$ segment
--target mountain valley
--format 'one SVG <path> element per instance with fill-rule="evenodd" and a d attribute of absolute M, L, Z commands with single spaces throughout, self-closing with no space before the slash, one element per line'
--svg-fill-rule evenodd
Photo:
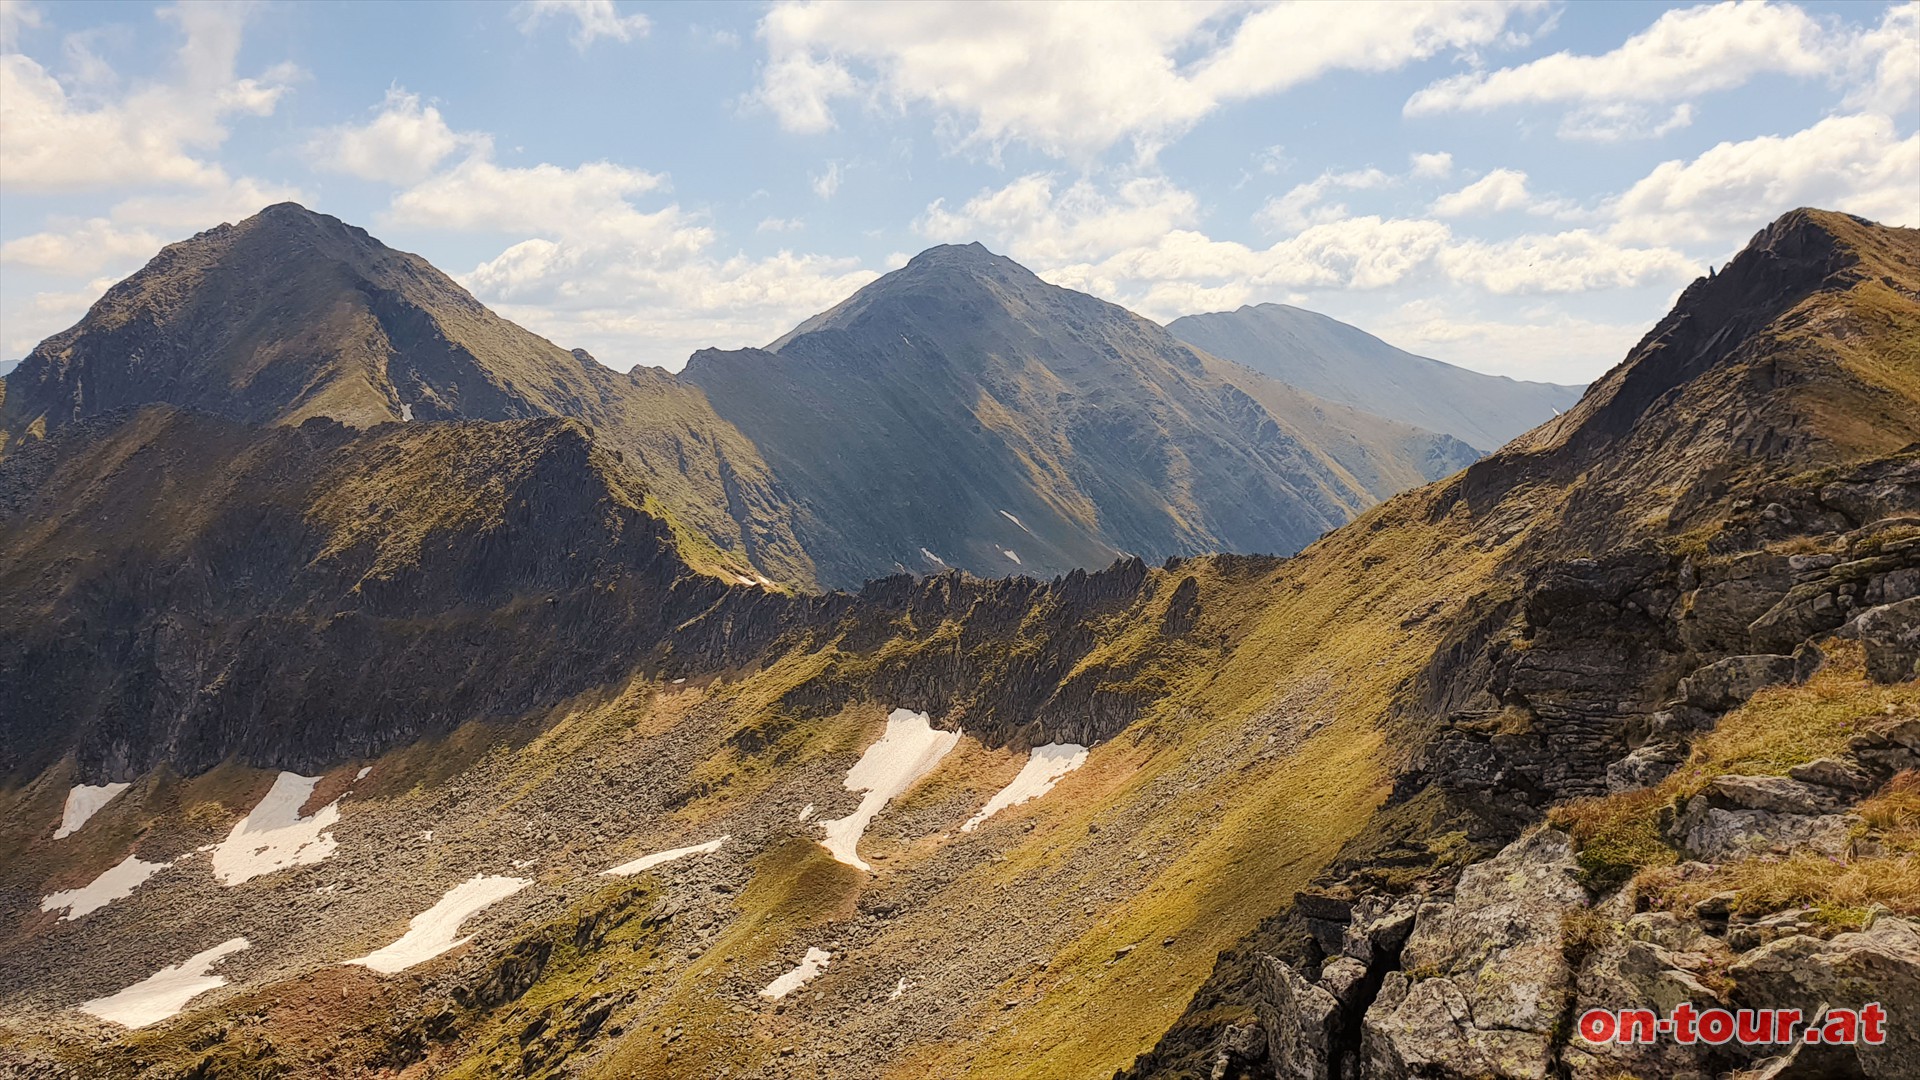
<path fill-rule="evenodd" d="M 1920 232 L 1809 209 L 1776 220 L 1714 276 L 1697 280 L 1621 363 L 1588 387 L 1397 384 L 1432 409 L 1418 420 L 1272 370 L 1088 296 L 1052 286 L 977 246 L 934 248 L 763 349 L 698 353 L 683 374 L 616 374 L 495 317 L 437 271 L 330 218 L 285 205 L 173 247 L 6 377 L 0 421 L 0 1074 L 29 1076 L 1128 1077 L 1726 1076 L 1765 1057 L 1723 1049 L 1596 1052 L 1571 1034 L 1568 1010 L 1682 984 L 1736 1003 L 1785 982 L 1783 955 L 1858 956 L 1890 1000 L 1920 972 L 1912 784 L 1920 735 Z M 1819 1067 L 1896 1077 L 1920 1060 L 1907 1037 Z M 1822 836 L 1819 860 L 1786 888 L 1774 865 Z M 1511 986 L 1478 978 L 1489 955 Z"/>

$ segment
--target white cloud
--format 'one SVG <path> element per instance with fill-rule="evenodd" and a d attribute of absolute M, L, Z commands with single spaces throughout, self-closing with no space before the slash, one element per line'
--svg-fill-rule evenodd
<path fill-rule="evenodd" d="M 484 136 L 453 132 L 435 106 L 423 104 L 419 96 L 397 86 L 389 89 L 384 102 L 372 120 L 362 125 L 341 125 L 326 129 L 307 143 L 306 154 L 314 168 L 397 185 L 412 184 L 426 177 L 444 160 L 459 151 L 486 150 L 490 145 Z"/>
<path fill-rule="evenodd" d="M 1330 193 L 1341 190 L 1373 190 L 1390 186 L 1395 181 L 1376 167 L 1346 172 L 1324 172 L 1315 180 L 1297 185 L 1281 196 L 1268 200 L 1255 216 L 1255 221 L 1270 229 L 1292 232 L 1350 216 L 1346 204 L 1324 202 Z"/>
<path fill-rule="evenodd" d="M 490 139 L 478 151 L 395 194 L 383 220 L 389 225 L 520 237 L 502 251 L 459 277 L 463 284 L 502 314 L 564 345 L 585 347 L 603 362 L 622 368 L 642 363 L 678 369 L 697 348 L 763 345 L 877 276 L 854 260 L 785 252 L 762 258 L 719 252 L 720 236 L 704 215 L 686 212 L 677 203 L 648 207 L 635 200 L 665 192 L 664 175 L 603 161 L 568 167 L 545 163 L 529 167 L 504 167 L 490 160 Z M 771 232 L 800 227 L 802 222 L 767 218 L 759 231 Z"/>
<path fill-rule="evenodd" d="M 1279 92 L 1336 69 L 1384 71 L 1449 50 L 1498 41 L 1514 11 L 1539 4 L 1506 2 L 1289 5 L 1252 9 L 1211 4 L 1037 4 L 923 3 L 877 6 L 830 0 L 776 3 L 758 30 L 768 52 L 755 96 L 789 131 L 818 132 L 833 126 L 835 102 L 853 97 L 896 110 L 919 104 L 935 111 L 964 147 L 1020 141 L 1058 157 L 1086 157 L 1130 138 L 1143 157 L 1224 103 Z"/>
<path fill-rule="evenodd" d="M 1900 138 L 1892 120 L 1877 114 L 1830 117 L 1790 136 L 1769 136 L 1738 142 L 1722 142 L 1689 161 L 1673 160 L 1663 163 L 1617 198 L 1610 207 L 1618 220 L 1612 235 L 1630 241 L 1727 243 L 1738 239 L 1780 214 L 1803 205 L 1849 212 L 1893 225 L 1920 225 L 1920 134 Z"/>
<path fill-rule="evenodd" d="M 831 199 L 840 187 L 843 177 L 843 170 L 840 162 L 832 161 L 824 172 L 811 176 L 810 184 L 814 193 L 821 199 Z"/>
<path fill-rule="evenodd" d="M 660 190 L 665 184 L 665 176 L 601 161 L 568 169 L 545 163 L 531 167 L 502 167 L 484 153 L 475 153 L 452 168 L 428 178 L 396 195 L 386 216 L 390 222 L 426 228 L 547 235 L 578 235 L 589 230 L 604 230 L 628 236 L 656 236 L 655 215 L 641 214 L 627 200 L 629 196 Z"/>
<path fill-rule="evenodd" d="M 74 276 L 110 269 L 128 271 L 144 262 L 163 245 L 219 223 L 241 219 L 272 203 L 299 197 L 295 189 L 266 186 L 245 178 L 220 188 L 186 195 L 152 195 L 131 197 L 113 205 L 107 216 L 64 222 L 57 218 L 50 222 L 56 227 L 13 239 L 0 246 L 0 261 L 57 275 Z"/>
<path fill-rule="evenodd" d="M 1651 316 L 1643 322 L 1609 322 L 1580 317 L 1554 308 L 1538 307 L 1504 312 L 1504 317 L 1492 317 L 1432 298 L 1422 298 L 1385 311 L 1371 310 L 1344 315 L 1373 333 L 1409 351 L 1486 372 L 1526 380 L 1560 382 L 1587 382 L 1620 360 L 1652 323 Z"/>
<path fill-rule="evenodd" d="M 86 220 L 69 229 L 58 231 L 49 230 L 12 239 L 0 245 L 0 263 L 28 268 L 60 276 L 77 276 L 151 257 L 165 242 L 158 234 L 144 228 L 120 226 L 103 216 Z"/>
<path fill-rule="evenodd" d="M 650 22 L 644 14 L 620 15 L 612 0 L 524 0 L 515 7 L 513 15 L 523 34 L 531 34 L 548 18 L 571 18 L 575 23 L 570 39 L 577 49 L 584 51 L 596 40 L 603 37 L 622 42 L 645 36 L 650 28 Z"/>
<path fill-rule="evenodd" d="M 621 369 L 643 363 L 677 370 L 693 352 L 706 347 L 734 348 L 765 345 L 813 314 L 831 307 L 878 276 L 853 260 L 780 252 L 767 258 L 717 257 L 710 251 L 711 232 L 696 228 L 688 242 L 657 249 L 641 244 L 583 240 L 527 240 L 461 278 L 464 284 L 506 317 L 567 346 L 584 346 L 603 362 Z"/>
<path fill-rule="evenodd" d="M 1411 155 L 1412 175 L 1417 178 L 1443 179 L 1451 175 L 1453 166 L 1452 153 L 1441 151 L 1430 153 L 1415 153 Z"/>
<path fill-rule="evenodd" d="M 1086 178 L 1064 186 L 1051 176 L 1036 173 L 979 195 L 957 210 L 935 201 L 916 226 L 930 240 L 948 242 L 979 240 L 1027 265 L 1049 282 L 1093 293 L 1158 319 L 1274 299 L 1299 290 L 1322 290 L 1340 296 L 1376 290 L 1453 291 L 1484 298 L 1581 293 L 1676 284 L 1698 273 L 1700 262 L 1668 247 L 1637 245 L 1586 229 L 1491 240 L 1458 236 L 1442 221 L 1364 216 L 1314 223 L 1263 249 L 1209 236 L 1197 228 L 1198 199 L 1165 179 L 1136 177 L 1107 186 Z M 1392 178 L 1363 171 L 1344 175 L 1363 184 L 1382 184 Z"/>
<path fill-rule="evenodd" d="M 25 304 L 10 312 L 4 326 L 4 337 L 0 337 L 0 354 L 15 358 L 22 357 L 46 337 L 72 326 L 118 279 L 111 277 L 102 277 L 93 280 L 76 290 L 36 292 Z"/>
<path fill-rule="evenodd" d="M 1494 170 L 1463 188 L 1436 199 L 1432 211 L 1442 217 L 1458 217 L 1488 214 L 1529 207 L 1534 202 L 1527 188 L 1527 173 L 1517 170 L 1503 168 Z"/>
<path fill-rule="evenodd" d="M 1635 103 L 1610 103 L 1585 106 L 1566 114 L 1557 130 L 1561 138 L 1599 142 L 1614 142 L 1635 139 L 1658 138 L 1691 125 L 1694 113 L 1693 104 L 1684 102 L 1675 106 L 1662 117 L 1659 110 Z"/>
<path fill-rule="evenodd" d="M 1110 194 L 1090 180 L 1080 180 L 1063 188 L 1052 174 L 1028 174 L 997 190 L 981 192 L 957 210 L 949 210 L 943 200 L 935 200 L 916 224 L 917 232 L 935 242 L 960 243 L 989 239 L 1013 258 L 1036 268 L 1097 259 L 1146 245 L 1198 220 L 1198 202 L 1192 194 L 1159 177 L 1122 180 Z"/>
<path fill-rule="evenodd" d="M 1453 282 L 1476 286 L 1496 295 L 1568 294 L 1635 287 L 1688 280 L 1703 269 L 1697 261 L 1672 248 L 1629 246 L 1583 228 L 1555 234 L 1524 235 L 1494 242 L 1467 239 L 1437 254 L 1437 264 Z"/>
<path fill-rule="evenodd" d="M 178 185 L 215 187 L 228 182 L 224 169 L 203 155 L 218 148 L 227 138 L 226 118 L 235 115 L 268 115 L 296 73 L 283 66 L 256 78 L 235 78 L 235 63 L 247 8 L 240 5 L 190 5 L 161 9 L 159 16 L 178 25 L 184 36 L 169 80 L 138 86 L 119 98 L 90 107 L 72 98 L 60 81 L 34 60 L 20 53 L 0 54 L 0 188 L 15 192 L 59 192 L 127 186 Z"/>
<path fill-rule="evenodd" d="M 766 217 L 756 227 L 756 232 L 763 233 L 780 233 L 803 230 L 805 226 L 803 221 L 797 218 L 787 219 L 775 217 Z"/>
<path fill-rule="evenodd" d="M 41 26 L 43 21 L 41 14 L 37 7 L 26 0 L 0 0 L 0 50 L 12 50 L 16 48 L 24 30 Z"/>
<path fill-rule="evenodd" d="M 1763 3 L 1728 3 L 1670 10 L 1612 52 L 1598 55 L 1555 54 L 1514 67 L 1445 78 L 1414 94 L 1404 109 L 1410 115 L 1543 103 L 1603 103 L 1671 101 L 1738 86 L 1761 74 L 1780 73 L 1805 77 L 1826 73 L 1835 63 L 1835 45 L 1818 22 L 1797 7 Z"/>
<path fill-rule="evenodd" d="M 1855 67 L 1864 70 L 1857 73 L 1856 88 L 1847 98 L 1847 106 L 1894 117 L 1911 118 L 1920 102 L 1920 1 L 1893 6 L 1885 12 L 1880 26 L 1861 35 L 1855 48 L 1848 50 Z"/>

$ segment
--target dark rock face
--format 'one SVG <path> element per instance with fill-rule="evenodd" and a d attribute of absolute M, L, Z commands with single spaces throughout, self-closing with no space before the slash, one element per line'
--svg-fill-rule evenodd
<path fill-rule="evenodd" d="M 1766 686 L 1804 682 L 1823 661 L 1816 644 L 1789 633 L 1871 635 L 1870 666 L 1875 678 L 1912 678 L 1916 601 L 1906 595 L 1920 569 L 1920 541 L 1884 538 L 1920 506 L 1920 460 L 1869 463 L 1811 495 L 1822 502 L 1834 491 L 1872 490 L 1864 509 L 1881 517 L 1857 523 L 1833 506 L 1800 516 L 1836 530 L 1820 536 L 1829 552 L 1788 557 L 1760 551 L 1681 559 L 1649 546 L 1621 548 L 1603 558 L 1550 562 L 1530 576 L 1522 599 L 1496 608 L 1479 625 L 1462 631 L 1456 647 L 1435 657 L 1407 711 L 1446 717 L 1400 786 L 1407 793 L 1432 780 L 1515 822 L 1548 802 L 1650 783 L 1680 763 L 1689 736 Z"/>

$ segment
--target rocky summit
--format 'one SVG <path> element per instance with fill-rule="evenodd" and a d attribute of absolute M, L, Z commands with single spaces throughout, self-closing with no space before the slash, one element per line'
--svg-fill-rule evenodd
<path fill-rule="evenodd" d="M 0 1075 L 63 1077 L 934 1077 L 1324 1078 L 1911 1077 L 1920 1066 L 1920 662 L 1920 232 L 1811 209 L 1786 214 L 1678 301 L 1618 365 L 1541 423 L 1482 457 L 1456 437 L 1338 404 L 1190 345 L 1125 310 L 1049 284 L 976 246 L 934 248 L 762 350 L 699 353 L 684 375 L 617 375 L 494 317 L 426 265 L 331 219 L 280 206 L 171 248 L 6 378 L 0 484 Z M 1880 1042 L 1599 1041 L 1581 1021 L 1593 1011 L 1796 1008 L 1811 1022 L 1873 1001 L 1889 1012 Z"/>

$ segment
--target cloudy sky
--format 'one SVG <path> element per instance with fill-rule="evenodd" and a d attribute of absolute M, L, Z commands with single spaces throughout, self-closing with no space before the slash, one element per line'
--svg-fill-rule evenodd
<path fill-rule="evenodd" d="M 520 4 L 0 3 L 0 361 L 19 358 L 167 243 L 287 198 L 366 227 L 390 244 L 422 254 L 513 320 L 615 366 L 680 366 L 696 347 L 763 344 L 930 244 L 978 240 L 1056 281 L 1160 318 L 1274 300 L 1317 309 L 1449 362 L 1523 378 L 1586 382 L 1617 360 L 1685 285 L 1786 209 L 1809 204 L 1920 226 L 1920 3 L 1565 4 L 1532 0 L 1378 5 L 1169 3 L 652 5 L 591 0 Z"/>

